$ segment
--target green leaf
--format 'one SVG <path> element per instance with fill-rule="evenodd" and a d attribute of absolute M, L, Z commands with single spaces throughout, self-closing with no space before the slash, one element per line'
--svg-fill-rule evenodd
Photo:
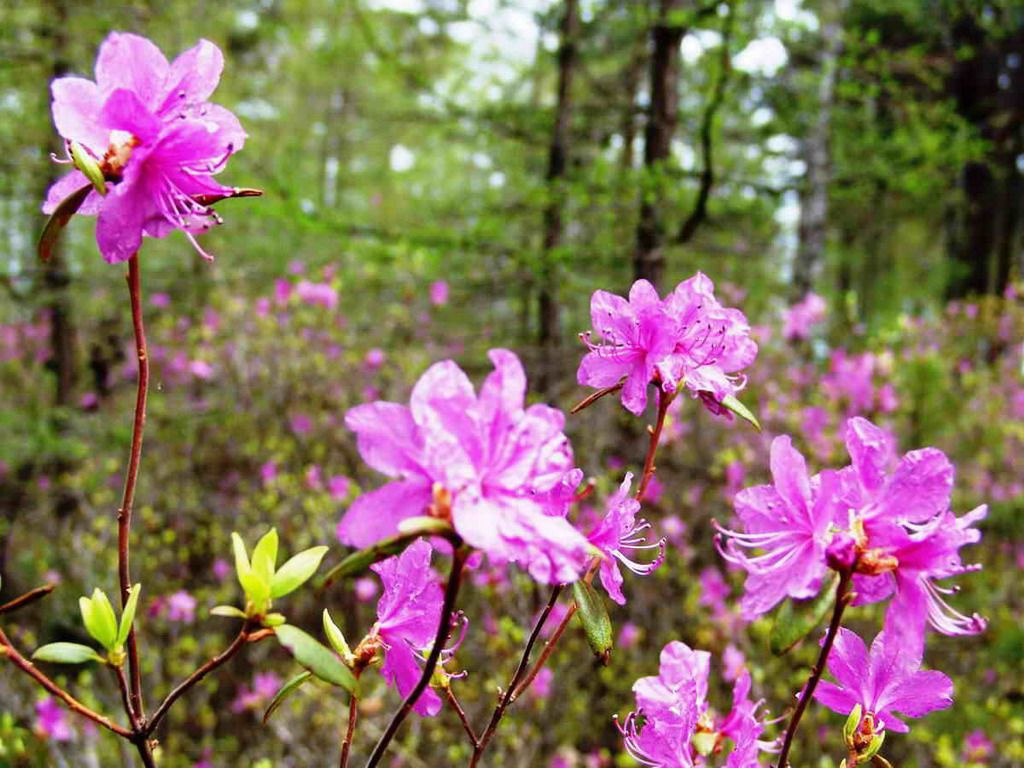
<path fill-rule="evenodd" d="M 720 401 L 721 405 L 748 422 L 759 432 L 762 430 L 761 426 L 758 420 L 750 410 L 740 401 L 733 395 L 728 395 Z"/>
<path fill-rule="evenodd" d="M 52 256 L 59 236 L 72 217 L 82 205 L 89 194 L 94 190 L 92 184 L 87 184 L 67 197 L 58 205 L 42 230 L 37 246 L 37 253 L 42 261 L 48 261 Z"/>
<path fill-rule="evenodd" d="M 251 564 L 253 573 L 257 575 L 261 582 L 267 585 L 268 592 L 275 568 L 278 550 L 278 535 L 275 528 L 272 528 L 258 541 L 253 551 Z"/>
<path fill-rule="evenodd" d="M 832 578 L 824 583 L 818 595 L 814 599 L 801 601 L 787 600 L 776 613 L 769 641 L 772 653 L 779 656 L 784 655 L 819 625 L 832 607 L 838 574 L 834 574 Z"/>
<path fill-rule="evenodd" d="M 72 664 L 78 664 L 93 661 L 103 662 L 103 658 L 91 647 L 74 643 L 58 642 L 45 645 L 36 650 L 31 657 L 35 660 L 46 662 Z"/>
<path fill-rule="evenodd" d="M 272 577 L 270 593 L 272 598 L 282 597 L 292 592 L 310 579 L 319 566 L 329 547 L 325 546 L 318 546 L 306 550 L 295 555 L 283 564 L 280 569 L 276 571 Z"/>
<path fill-rule="evenodd" d="M 264 627 L 272 628 L 280 626 L 286 623 L 286 618 L 283 614 L 274 612 L 276 613 L 270 613 L 264 616 L 262 623 Z"/>
<path fill-rule="evenodd" d="M 279 708 L 286 699 L 312 677 L 312 673 L 307 670 L 302 672 L 291 679 L 283 685 L 281 689 L 277 692 L 269 704 L 262 718 L 263 723 L 266 724 L 275 711 Z"/>
<path fill-rule="evenodd" d="M 400 553 L 416 539 L 424 535 L 437 535 L 452 539 L 455 535 L 453 530 L 447 522 L 434 518 L 422 516 L 403 520 L 399 527 L 402 532 L 397 535 L 384 539 L 369 547 L 352 553 L 332 568 L 319 582 L 318 586 L 323 589 L 339 579 L 355 576 L 364 572 L 372 565 L 389 557 Z"/>
<path fill-rule="evenodd" d="M 595 655 L 599 657 L 606 666 L 609 662 L 611 649 L 613 645 L 613 634 L 611 621 L 604 601 L 592 586 L 582 579 L 573 584 L 573 594 L 577 607 L 577 614 L 582 624 L 587 641 Z"/>
<path fill-rule="evenodd" d="M 247 576 L 251 570 L 245 545 L 241 538 L 237 532 L 233 532 L 231 536 L 235 562 L 236 570 L 240 583 L 244 589 L 245 584 L 243 580 L 243 576 Z"/>
<path fill-rule="evenodd" d="M 291 625 L 286 624 L 276 628 L 275 633 L 280 643 L 292 654 L 296 661 L 322 680 L 343 688 L 351 693 L 356 690 L 357 682 L 355 677 L 333 652 L 302 630 Z"/>
<path fill-rule="evenodd" d="M 118 627 L 116 614 L 108 598 L 98 587 L 93 593 L 91 598 L 80 599 L 80 607 L 86 628 L 90 635 L 94 639 L 107 650 L 114 648 L 117 641 Z M 87 608 L 85 604 L 87 600 L 89 604 Z"/>
<path fill-rule="evenodd" d="M 210 615 L 243 619 L 247 618 L 245 612 L 234 606 L 220 605 L 210 609 Z"/>
<path fill-rule="evenodd" d="M 336 652 L 347 658 L 352 655 L 351 650 L 341 630 L 334 622 L 330 615 L 328 610 L 324 608 L 322 616 L 323 626 L 325 634 L 330 644 Z"/>
<path fill-rule="evenodd" d="M 105 195 L 107 191 L 105 179 L 99 164 L 81 145 L 76 142 L 72 141 L 68 143 L 70 153 L 74 166 L 83 173 L 100 195 Z"/>
<path fill-rule="evenodd" d="M 127 639 L 133 623 L 141 590 L 141 584 L 136 584 L 130 590 L 128 599 L 123 610 L 116 639 L 115 646 L 123 645 Z"/>

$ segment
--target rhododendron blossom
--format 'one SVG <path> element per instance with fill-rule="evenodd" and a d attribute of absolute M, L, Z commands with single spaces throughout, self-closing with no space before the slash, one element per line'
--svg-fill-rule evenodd
<path fill-rule="evenodd" d="M 377 620 L 370 634 L 381 642 L 384 658 L 381 672 L 387 682 L 395 686 L 403 697 L 410 693 L 418 682 L 422 673 L 420 666 L 420 652 L 430 647 L 436 638 L 443 604 L 443 592 L 436 575 L 430 566 L 432 548 L 427 541 L 419 539 L 402 553 L 372 566 L 383 582 L 383 593 L 377 605 Z M 427 688 L 415 703 L 414 710 L 423 716 L 434 716 L 440 711 L 442 703 L 436 692 Z"/>
<path fill-rule="evenodd" d="M 183 231 L 202 255 L 207 256 L 193 238 L 220 221 L 209 205 L 239 192 L 216 182 L 213 177 L 224 168 L 229 156 L 241 149 L 247 136 L 235 116 L 223 107 L 207 102 L 218 84 L 224 59 L 218 46 L 204 39 L 169 63 L 155 44 L 140 36 L 114 32 L 100 46 L 95 68 L 96 82 L 78 77 L 63 77 L 52 82 L 53 116 L 58 132 L 67 140 L 77 142 L 93 157 L 108 183 L 105 196 L 91 190 L 78 212 L 99 217 L 95 234 L 101 253 L 108 262 L 123 262 L 138 252 L 142 236 L 163 237 L 177 228 Z M 51 214 L 63 200 L 91 183 L 76 169 L 58 180 L 50 189 L 43 210 Z"/>
<path fill-rule="evenodd" d="M 783 335 L 786 339 L 795 340 L 804 340 L 810 337 L 812 328 L 825 320 L 827 306 L 825 301 L 821 296 L 809 291 L 804 298 L 784 312 L 783 319 L 784 324 Z"/>
<path fill-rule="evenodd" d="M 514 562 L 527 569 L 537 581 L 552 583 L 576 580 L 588 557 L 588 541 L 564 518 L 567 511 L 565 477 L 573 478 L 571 445 L 563 432 L 564 416 L 560 411 L 541 404 L 524 408 L 526 377 L 518 358 L 508 350 L 491 350 L 490 356 L 496 370 L 486 378 L 478 396 L 464 372 L 451 360 L 433 365 L 414 386 L 409 406 L 380 401 L 355 407 L 346 414 L 346 425 L 357 434 L 359 452 L 370 466 L 396 480 L 357 499 L 342 519 L 337 534 L 343 543 L 362 548 L 396 533 L 403 518 L 428 514 L 451 522 L 456 532 L 469 544 L 485 552 L 497 563 Z"/>
<path fill-rule="evenodd" d="M 649 543 L 644 532 L 651 527 L 647 521 L 636 517 L 640 509 L 640 502 L 629 496 L 632 474 L 627 473 L 626 477 L 618 490 L 608 500 L 606 513 L 588 537 L 590 543 L 604 555 L 599 570 L 601 582 L 610 597 L 621 606 L 626 602 L 621 588 L 623 581 L 620 564 L 638 575 L 648 575 L 663 563 L 666 543 L 664 539 Z M 626 553 L 630 551 L 653 550 L 657 550 L 656 558 L 644 563 L 635 562 Z"/>
<path fill-rule="evenodd" d="M 749 336 L 750 328 L 742 312 L 722 306 L 715 297 L 711 280 L 700 273 L 680 284 L 664 300 L 660 299 L 655 288 L 645 280 L 634 282 L 628 300 L 604 291 L 595 291 L 591 301 L 591 319 L 594 333 L 603 341 L 599 344 L 591 343 L 589 333 L 581 335 L 590 350 L 582 359 L 577 376 L 580 384 L 601 388 L 612 387 L 623 381 L 621 403 L 634 414 L 640 414 L 646 406 L 648 385 L 653 383 L 666 393 L 674 393 L 683 383 L 715 413 L 725 413 L 720 401 L 744 387 L 745 378 L 736 374 L 752 363 L 757 353 L 757 346 Z"/>
<path fill-rule="evenodd" d="M 848 629 L 840 628 L 826 666 L 837 683 L 822 681 L 813 696 L 830 709 L 846 716 L 859 704 L 862 709 L 862 721 L 859 727 L 864 733 L 876 733 L 886 729 L 896 732 L 906 732 L 910 729 L 894 712 L 913 718 L 922 717 L 930 712 L 952 706 L 953 683 L 942 671 L 920 670 L 921 654 L 908 652 L 903 645 L 895 642 L 884 632 L 877 635 L 868 652 L 861 637 Z"/>
<path fill-rule="evenodd" d="M 757 714 L 759 703 L 749 700 L 751 677 L 744 670 L 734 685 L 732 710 L 724 718 L 716 716 L 707 703 L 710 654 L 704 651 L 694 651 L 682 642 L 672 641 L 661 651 L 659 675 L 638 679 L 633 687 L 637 709 L 627 717 L 621 728 L 628 753 L 643 765 L 655 768 L 689 768 L 706 765 L 706 756 L 723 752 L 725 740 L 732 741 L 732 748 L 724 764 L 729 768 L 753 768 L 758 765 L 758 753 L 772 749 L 770 744 L 760 739 L 764 724 Z"/>

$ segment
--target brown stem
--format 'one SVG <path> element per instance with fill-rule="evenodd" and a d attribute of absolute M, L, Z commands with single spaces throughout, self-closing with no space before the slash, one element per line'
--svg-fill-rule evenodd
<path fill-rule="evenodd" d="M 249 622 L 246 622 L 232 643 L 222 652 L 205 663 L 170 691 L 143 728 L 144 733 L 147 737 L 152 734 L 175 701 L 197 684 L 211 672 L 221 666 L 237 654 L 256 633 L 249 635 Z"/>
<path fill-rule="evenodd" d="M 33 589 L 28 592 L 21 595 L 0 606 L 0 615 L 11 613 L 27 606 L 41 599 L 49 594 L 54 590 L 56 585 L 52 583 L 49 583 Z"/>
<path fill-rule="evenodd" d="M 667 415 L 668 408 L 676 393 L 666 393 L 658 385 L 658 412 L 656 424 L 653 428 L 649 428 L 650 440 L 640 481 L 635 497 L 636 501 L 642 501 L 649 484 L 656 471 L 655 459 L 661 435 Z"/>
<path fill-rule="evenodd" d="M 130 703 L 130 695 L 129 684 L 123 666 L 117 666 L 115 669 L 122 700 L 122 704 L 126 713 L 128 714 L 132 729 L 136 734 L 140 732 L 140 723 Z"/>
<path fill-rule="evenodd" d="M 127 276 L 138 366 L 137 393 L 130 453 L 121 505 L 118 514 L 118 571 L 122 608 L 126 603 L 130 595 L 131 583 L 129 555 L 130 543 L 130 530 L 135 491 L 139 470 L 146 415 L 146 405 L 149 377 L 149 370 L 145 330 L 143 322 L 139 259 L 137 253 L 131 257 Z M 141 720 L 144 716 L 141 686 L 141 672 L 134 625 L 130 630 L 127 640 L 130 692 L 129 703 L 135 717 Z"/>
<path fill-rule="evenodd" d="M 531 685 L 554 651 L 557 644 L 578 609 L 574 601 L 569 607 L 562 621 L 546 642 L 540 656 L 528 674 L 514 690 L 510 702 L 515 702 Z"/>
<path fill-rule="evenodd" d="M 836 588 L 836 596 L 831 621 L 816 662 L 802 691 L 797 705 L 787 727 L 782 748 L 779 755 L 778 768 L 788 768 L 788 756 L 800 721 L 824 672 L 827 659 L 839 630 L 843 613 L 852 596 L 849 589 L 852 581 L 852 572 L 843 572 Z"/>
<path fill-rule="evenodd" d="M 451 622 L 461 582 L 462 571 L 469 551 L 460 545 L 453 547 L 453 560 L 445 592 L 440 621 L 434 643 L 426 660 L 422 674 L 417 684 L 404 700 L 376 745 L 365 767 L 372 768 L 380 763 L 390 743 L 420 696 L 430 683 L 442 651 L 451 631 Z"/>
<path fill-rule="evenodd" d="M 13 664 L 36 681 L 43 688 L 51 694 L 59 699 L 71 710 L 105 728 L 117 735 L 129 740 L 134 736 L 130 730 L 115 723 L 105 716 L 98 713 L 81 703 L 44 674 L 30 661 L 20 654 L 15 648 L 2 630 L 0 630 L 0 656 L 10 659 Z"/>
<path fill-rule="evenodd" d="M 463 728 L 475 749 L 478 743 L 478 738 L 472 725 L 464 709 L 449 686 L 444 689 L 445 695 L 445 699 L 458 716 Z"/>
<path fill-rule="evenodd" d="M 350 750 L 354 736 L 358 713 L 358 699 L 354 694 L 350 694 L 349 703 L 347 728 L 341 746 L 341 752 L 339 768 L 347 768 Z"/>
<path fill-rule="evenodd" d="M 613 385 L 599 389 L 582 400 L 570 410 L 570 414 L 576 414 L 588 407 L 598 400 L 608 395 L 616 392 L 622 389 L 625 381 L 625 377 L 617 383 Z"/>
<path fill-rule="evenodd" d="M 548 618 L 565 586 L 557 585 L 552 588 L 547 604 L 535 624 L 526 644 L 514 674 L 494 710 L 486 728 L 478 740 L 469 764 L 469 768 L 475 768 L 495 733 L 498 725 L 512 700 L 512 696 L 526 672 L 532 651 Z"/>

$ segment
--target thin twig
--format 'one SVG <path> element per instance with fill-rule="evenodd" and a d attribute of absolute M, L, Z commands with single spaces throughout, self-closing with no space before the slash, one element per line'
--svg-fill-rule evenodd
<path fill-rule="evenodd" d="M 787 727 L 782 747 L 777 764 L 779 768 L 788 768 L 788 756 L 800 721 L 808 705 L 818 683 L 824 672 L 827 659 L 839 630 L 843 613 L 852 596 L 849 590 L 852 579 L 852 572 L 843 572 L 836 588 L 836 594 L 831 621 L 816 662 L 800 695 L 799 700 Z"/>
<path fill-rule="evenodd" d="M 526 644 L 514 674 L 494 710 L 486 728 L 480 737 L 475 748 L 469 764 L 469 768 L 475 768 L 495 733 L 498 725 L 511 701 L 514 692 L 526 673 L 532 651 L 548 618 L 564 588 L 564 585 L 557 585 L 553 587 L 546 605 L 536 622 Z"/>
<path fill-rule="evenodd" d="M 657 389 L 658 395 L 658 409 L 657 422 L 653 428 L 649 429 L 650 441 L 639 485 L 635 495 L 636 501 L 642 501 L 649 484 L 656 471 L 655 460 L 660 438 L 667 415 L 668 408 L 676 393 L 665 393 L 659 385 Z"/>
<path fill-rule="evenodd" d="M 118 572 L 122 607 L 127 603 L 131 588 L 129 552 L 130 548 L 130 530 L 135 491 L 139 470 L 145 421 L 149 376 L 149 368 L 144 324 L 143 320 L 139 258 L 137 253 L 131 257 L 127 276 L 138 367 L 138 382 L 130 453 L 121 505 L 118 514 Z M 135 630 L 133 625 L 127 639 L 130 692 L 129 702 L 135 718 L 144 719 L 140 665 Z"/>
<path fill-rule="evenodd" d="M 33 589 L 15 598 L 0 606 L 0 615 L 11 613 L 27 606 L 41 599 L 49 594 L 54 590 L 56 585 L 52 583 L 49 583 Z"/>
<path fill-rule="evenodd" d="M 365 767 L 372 768 L 379 764 L 400 726 L 432 679 L 438 661 L 451 631 L 451 623 L 457 597 L 461 583 L 462 572 L 468 552 L 464 547 L 458 545 L 453 548 L 453 557 L 451 569 L 445 591 L 443 604 L 437 634 L 432 648 L 426 660 L 421 677 L 417 684 L 405 699 L 399 709 L 392 718 L 385 731 L 377 743 Z"/>
<path fill-rule="evenodd" d="M 456 713 L 470 741 L 475 749 L 478 743 L 478 738 L 472 725 L 464 709 L 449 686 L 444 689 L 446 701 Z"/>
<path fill-rule="evenodd" d="M 121 695 L 122 705 L 129 718 L 134 733 L 137 734 L 141 732 L 140 723 L 130 703 L 130 689 L 123 665 L 115 667 L 115 670 Z"/>
<path fill-rule="evenodd" d="M 570 414 L 575 414 L 588 407 L 598 400 L 608 395 L 621 390 L 624 385 L 625 377 L 616 384 L 598 390 L 583 399 L 570 410 Z"/>
<path fill-rule="evenodd" d="M 39 670 L 34 664 L 19 653 L 1 629 L 0 631 L 0 657 L 7 657 L 17 667 L 32 678 L 43 688 L 51 694 L 59 699 L 71 710 L 105 728 L 122 738 L 130 740 L 133 736 L 130 730 L 119 725 L 103 715 L 96 712 L 80 702 Z"/>
<path fill-rule="evenodd" d="M 358 713 L 358 700 L 354 693 L 350 693 L 348 712 L 348 718 L 347 729 L 342 740 L 339 768 L 347 768 L 350 750 L 354 736 Z"/>
<path fill-rule="evenodd" d="M 515 702 L 531 685 L 554 651 L 557 644 L 578 609 L 574 601 L 567 610 L 563 620 L 548 639 L 537 661 L 526 676 L 514 690 L 510 702 Z"/>
<path fill-rule="evenodd" d="M 170 692 L 156 710 L 143 729 L 146 736 L 152 734 L 175 701 L 209 674 L 235 656 L 255 634 L 250 635 L 248 622 L 246 622 L 232 643 L 222 652 L 205 663 L 175 687 Z"/>

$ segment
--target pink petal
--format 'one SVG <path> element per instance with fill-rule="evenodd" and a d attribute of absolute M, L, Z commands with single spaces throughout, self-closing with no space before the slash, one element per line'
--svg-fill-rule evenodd
<path fill-rule="evenodd" d="M 165 83 L 169 72 L 168 62 L 159 49 L 148 39 L 133 34 L 113 32 L 106 39 L 100 48 L 96 64 L 96 80 L 99 87 L 104 93 L 110 93 L 119 88 L 124 88 L 134 92 L 147 107 L 154 109 L 160 105 L 155 102 L 163 95 Z"/>
<path fill-rule="evenodd" d="M 157 112 L 163 114 L 191 103 L 206 102 L 216 89 L 223 69 L 224 59 L 220 48 L 209 40 L 201 39 L 196 45 L 180 54 L 171 64 L 167 79 L 166 97 Z"/>
<path fill-rule="evenodd" d="M 886 472 L 893 456 L 893 439 L 891 435 L 862 417 L 855 417 L 846 422 L 846 445 L 861 482 L 868 491 L 875 492 L 880 490 L 885 481 Z"/>
<path fill-rule="evenodd" d="M 73 77 L 63 77 L 52 81 L 51 90 L 53 99 L 52 110 L 54 122 L 60 135 L 67 139 L 76 141 L 84 145 L 97 157 L 102 157 L 109 143 L 109 131 L 99 124 L 99 116 L 102 105 L 102 98 L 96 84 L 83 78 Z"/>
<path fill-rule="evenodd" d="M 138 173 L 138 164 L 131 164 L 123 181 L 109 188 L 107 195 L 103 198 L 96 229 L 96 239 L 100 250 L 107 263 L 116 263 L 126 261 L 136 254 L 141 246 L 143 223 L 145 219 L 148 201 L 144 193 L 144 185 L 137 179 Z"/>
<path fill-rule="evenodd" d="M 387 681 L 395 686 L 401 696 L 405 697 L 415 688 L 422 674 L 416 654 L 407 644 L 399 642 L 394 644 L 386 651 L 384 664 L 381 669 L 381 674 Z M 422 716 L 435 716 L 441 711 L 442 703 L 436 692 L 427 687 L 413 706 L 414 710 Z"/>
<path fill-rule="evenodd" d="M 908 677 L 892 692 L 890 708 L 906 716 L 916 718 L 937 710 L 948 708 L 952 705 L 953 681 L 941 671 L 926 670 L 916 672 Z"/>
<path fill-rule="evenodd" d="M 143 143 L 150 143 L 159 135 L 161 127 L 160 122 L 134 92 L 126 89 L 117 89 L 112 93 L 103 106 L 100 115 L 100 123 L 108 130 L 117 130 L 129 132 Z"/>
<path fill-rule="evenodd" d="M 432 501 L 429 484 L 424 480 L 394 482 L 364 494 L 355 500 L 338 524 L 337 533 L 339 540 L 347 545 L 359 548 L 366 547 L 398 532 L 397 527 L 399 522 L 408 517 L 423 514 Z"/>
<path fill-rule="evenodd" d="M 801 513 L 805 519 L 810 510 L 810 486 L 805 459 L 793 446 L 789 436 L 779 436 L 773 440 L 770 450 L 770 468 L 774 484 L 780 496 L 788 502 L 794 512 Z"/>
<path fill-rule="evenodd" d="M 52 184 L 47 193 L 47 198 L 42 208 L 43 213 L 52 214 L 59 204 L 73 193 L 91 184 L 80 171 L 74 170 L 60 178 Z M 78 214 L 85 215 L 94 215 L 98 212 L 102 198 L 99 194 L 94 191 L 86 197 L 83 205 L 78 209 Z"/>
<path fill-rule="evenodd" d="M 821 681 L 816 688 L 813 698 L 836 713 L 848 715 L 860 701 L 849 690 L 839 687 L 828 681 Z"/>
<path fill-rule="evenodd" d="M 943 452 L 933 447 L 909 452 L 900 460 L 885 496 L 884 505 L 898 519 L 916 523 L 924 522 L 949 508 L 954 478 L 954 467 Z"/>
<path fill-rule="evenodd" d="M 408 408 L 396 403 L 379 401 L 353 407 L 345 414 L 345 425 L 356 434 L 358 449 L 364 461 L 373 468 L 391 477 L 422 474 L 420 459 L 422 451 L 422 442 Z"/>
<path fill-rule="evenodd" d="M 862 639 L 855 632 L 841 627 L 828 658 L 827 669 L 839 684 L 854 691 L 860 691 L 866 680 L 869 663 L 868 651 Z M 860 703 L 865 704 L 870 703 L 862 700 Z"/>

